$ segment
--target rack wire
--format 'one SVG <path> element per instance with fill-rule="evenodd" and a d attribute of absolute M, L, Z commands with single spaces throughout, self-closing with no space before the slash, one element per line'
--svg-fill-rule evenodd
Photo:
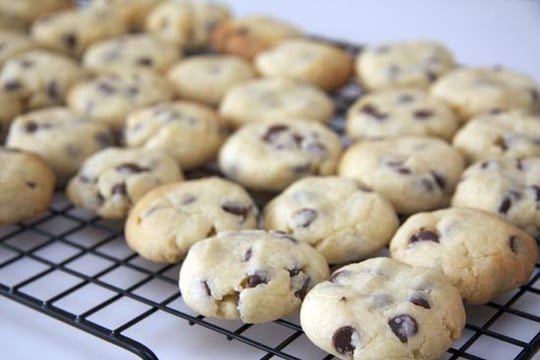
<path fill-rule="evenodd" d="M 177 287 L 179 265 L 160 265 L 148 262 L 136 255 L 124 243 L 122 222 L 107 221 L 74 207 L 59 190 L 52 206 L 46 214 L 29 222 L 0 228 L 0 294 L 8 298 L 123 348 L 147 360 L 159 359 L 156 354 L 160 349 L 150 349 L 145 343 L 144 336 L 133 336 L 131 330 L 136 327 L 142 328 L 156 315 L 183 320 L 196 327 L 201 327 L 210 332 L 222 334 L 229 340 L 240 342 L 257 350 L 261 360 L 276 358 L 293 360 L 316 359 L 328 360 L 334 358 L 313 346 L 303 333 L 296 314 L 269 324 L 254 325 L 214 320 L 195 314 L 184 305 Z M 540 264 L 536 263 L 534 274 L 524 286 L 486 305 L 467 307 L 467 323 L 463 335 L 446 354 L 445 359 L 499 359 L 502 352 L 509 359 L 532 359 L 540 348 Z M 338 111 L 329 125 L 342 136 L 346 109 L 361 93 L 361 89 L 352 82 L 333 96 Z M 188 179 L 218 172 L 214 166 L 188 174 Z M 355 55 L 361 48 L 351 44 L 331 41 Z M 272 336 L 262 341 L 261 332 Z"/>

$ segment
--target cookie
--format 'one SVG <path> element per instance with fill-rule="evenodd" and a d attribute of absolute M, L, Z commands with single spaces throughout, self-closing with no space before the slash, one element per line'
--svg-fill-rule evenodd
<path fill-rule="evenodd" d="M 276 120 L 249 124 L 244 126 L 228 138 L 219 153 L 219 166 L 223 174 L 245 186 L 253 189 L 277 191 L 283 189 L 298 179 L 311 175 L 334 175 L 342 149 L 340 138 L 329 129 L 320 124 L 303 120 L 287 121 Z"/>
<path fill-rule="evenodd" d="M 329 280 L 316 285 L 307 295 L 302 305 L 300 314 L 301 326 L 308 338 L 316 345 L 340 359 L 348 360 L 403 359 L 439 359 L 454 342 L 459 339 L 465 324 L 465 312 L 458 290 L 440 273 L 427 269 L 415 268 L 388 258 L 375 258 L 343 267 L 334 272 Z"/>
<path fill-rule="evenodd" d="M 193 310 L 205 316 L 233 320 L 240 320 L 246 323 L 260 323 L 275 320 L 298 309 L 302 300 L 306 294 L 315 284 L 328 278 L 329 273 L 328 266 L 322 255 L 312 248 L 283 233 L 277 232 L 266 232 L 258 230 L 222 231 L 215 236 L 198 242 L 192 246 L 181 267 L 179 284 L 183 301 Z"/>
<path fill-rule="evenodd" d="M 176 183 L 161 186 L 147 193 L 132 209 L 126 222 L 125 231 L 127 244 L 140 255 L 152 261 L 170 263 L 176 263 L 184 258 L 188 250 L 193 244 L 223 231 L 230 230 L 255 229 L 257 225 L 258 209 L 248 193 L 238 185 L 217 177 L 211 177 L 202 179 Z"/>
<path fill-rule="evenodd" d="M 23 21 L 23 20 L 13 17 L 8 14 L 4 13 L 0 11 L 0 31 L 4 31 L 23 32 L 27 30 L 28 24 Z"/>
<path fill-rule="evenodd" d="M 268 50 L 260 52 L 255 58 L 254 62 L 258 72 L 267 77 L 281 77 L 301 80 L 328 91 L 333 91 L 338 89 L 347 83 L 353 71 L 353 62 L 351 56 L 345 51 L 336 46 L 319 41 L 303 39 L 292 39 L 283 41 L 274 47 Z"/>
<path fill-rule="evenodd" d="M 218 106 L 225 94 L 233 87 L 247 82 L 255 77 L 255 73 L 250 63 L 238 57 L 222 55 L 202 55 L 200 56 L 194 56 L 179 62 L 169 71 L 168 78 L 175 88 L 177 94 L 180 98 L 200 102 L 212 106 Z"/>
<path fill-rule="evenodd" d="M 96 42 L 124 34 L 127 30 L 124 24 L 117 13 L 108 10 L 94 9 L 75 9 L 57 13 L 46 18 L 41 19 L 35 22 L 31 29 L 31 33 L 34 39 L 40 44 L 53 50 L 60 51 L 75 57 L 80 57 L 88 46 Z"/>
<path fill-rule="evenodd" d="M 361 142 L 354 145 L 346 151 L 340 163 L 338 172 L 341 176 L 353 178 L 361 181 L 369 187 L 387 197 L 399 214 L 410 214 L 421 211 L 431 210 L 446 206 L 464 167 L 464 161 L 459 153 L 442 140 L 436 138 L 412 137 L 393 138 L 370 142 Z"/>
<path fill-rule="evenodd" d="M 478 116 L 472 119 L 463 127 L 458 131 L 453 140 L 453 145 L 462 153 L 469 164 L 481 160 L 495 157 L 516 158 L 527 158 L 540 156 L 540 115 L 535 115 L 519 110 L 503 112 L 496 111 Z"/>
<path fill-rule="evenodd" d="M 22 221 L 27 220 L 41 213 L 46 211 L 51 204 L 54 192 L 55 184 L 55 178 L 54 173 L 48 165 L 38 156 L 30 153 L 23 152 L 19 150 L 0 147 L 0 163 L 2 167 L 0 174 L 0 225 L 16 223 Z"/>
<path fill-rule="evenodd" d="M 219 107 L 220 114 L 233 126 L 237 127 L 247 123 L 284 118 L 297 118 L 321 122 L 329 121 L 334 113 L 334 105 L 330 97 L 319 89 L 308 84 L 289 79 L 265 78 L 266 79 L 253 80 L 233 88 L 226 93 Z"/>
<path fill-rule="evenodd" d="M 409 41 L 384 44 L 367 48 L 361 51 L 356 60 L 355 66 L 358 79 L 363 87 L 370 90 L 376 90 L 401 87 L 427 90 L 436 79 L 452 70 L 456 66 L 453 56 L 447 48 L 441 44 L 430 41 Z"/>
<path fill-rule="evenodd" d="M 267 230 L 281 230 L 301 241 L 310 245 L 320 252 L 330 264 L 343 263 L 359 260 L 371 256 L 388 244 L 398 226 L 398 219 L 395 211 L 392 206 L 385 198 L 352 179 L 333 177 L 308 177 L 295 182 L 269 203 L 264 210 L 264 225 Z"/>
<path fill-rule="evenodd" d="M 487 160 L 476 163 L 465 170 L 452 198 L 452 207 L 468 207 L 480 209 L 497 214 L 528 233 L 540 241 L 540 157 L 526 159 L 516 159 L 504 158 Z"/>
<path fill-rule="evenodd" d="M 175 45 L 148 34 L 130 34 L 95 43 L 88 48 L 84 54 L 83 59 L 83 66 L 95 73 L 101 74 L 122 71 L 126 69 L 135 69 L 152 70 L 163 73 L 177 61 L 181 56 L 181 50 Z"/>
<path fill-rule="evenodd" d="M 444 101 L 465 121 L 477 115 L 494 110 L 509 110 L 514 109 L 535 110 L 540 107 L 540 98 L 538 86 L 532 78 L 514 71 L 496 66 L 492 68 L 465 68 L 457 69 L 440 78 L 431 88 L 432 95 Z"/>
<path fill-rule="evenodd" d="M 449 142 L 459 127 L 459 120 L 448 106 L 443 102 L 430 96 L 421 90 L 409 89 L 386 89 L 370 93 L 358 99 L 347 111 L 346 134 L 354 141 L 395 137 L 411 135 L 412 136 L 429 136 L 438 137 Z"/>
<path fill-rule="evenodd" d="M 122 127 L 129 112 L 150 105 L 171 100 L 173 96 L 173 90 L 169 83 L 161 76 L 150 71 L 125 70 L 126 71 L 114 74 L 101 75 L 91 80 L 77 84 L 70 91 L 67 98 L 67 102 L 70 108 L 79 113 L 89 116 L 118 130 Z"/>
<path fill-rule="evenodd" d="M 10 59 L 20 54 L 37 48 L 37 46 L 30 38 L 25 35 L 21 33 L 10 31 L 0 31 L 0 68 Z"/>
<path fill-rule="evenodd" d="M 180 101 L 169 103 L 163 103 L 149 107 L 130 113 L 127 119 L 123 134 L 125 144 L 130 147 L 142 147 L 146 149 L 158 149 L 166 152 L 178 162 L 183 169 L 192 169 L 203 165 L 215 158 L 219 149 L 226 137 L 227 131 L 217 113 L 213 110 L 197 103 Z"/>
<path fill-rule="evenodd" d="M 67 91 L 78 81 L 84 77 L 84 72 L 81 68 L 74 60 L 59 54 L 42 50 L 33 50 L 19 55 L 12 58 L 6 62 L 0 73 L 0 85 L 6 92 L 15 96 L 24 102 L 25 107 L 29 110 L 64 104 Z"/>
<path fill-rule="evenodd" d="M 173 0 L 166 1 L 155 7 L 152 12 L 148 15 L 146 22 L 146 31 L 160 37 L 165 40 L 180 45 L 185 48 L 192 49 L 200 49 L 207 48 L 209 44 L 211 31 L 218 22 L 229 19 L 231 15 L 228 7 L 221 3 L 205 1 L 183 1 Z"/>
<path fill-rule="evenodd" d="M 211 46 L 218 52 L 236 55 L 251 60 L 260 52 L 268 49 L 276 45 L 283 40 L 302 36 L 302 32 L 295 26 L 271 17 L 258 15 L 252 15 L 231 19 L 218 23 L 214 29 L 211 36 Z"/>
<path fill-rule="evenodd" d="M 109 11 L 114 11 L 118 13 L 126 26 L 132 30 L 139 30 L 143 29 L 147 15 L 151 12 L 152 8 L 161 3 L 161 0 L 94 0 L 90 3 L 92 8 L 105 9 Z"/>
<path fill-rule="evenodd" d="M 465 303 L 483 304 L 506 292 L 523 284 L 531 276 L 537 257 L 537 246 L 535 240 L 526 233 L 495 215 L 480 210 L 467 208 L 452 208 L 432 212 L 416 214 L 408 218 L 404 224 L 400 227 L 390 243 L 391 258 L 414 266 L 430 268 L 441 272 L 458 288 Z"/>
<path fill-rule="evenodd" d="M 60 10 L 67 9 L 74 6 L 74 2 L 70 0 L 0 0 L 0 13 L 5 14 L 11 18 L 24 23 L 29 24 L 38 18 L 44 16 L 49 15 Z"/>
<path fill-rule="evenodd" d="M 12 95 L 8 93 L 2 89 L 0 89 L 0 144 L 7 134 L 13 119 L 23 111 L 22 103 L 17 97 Z"/>
<path fill-rule="evenodd" d="M 95 213 L 104 218 L 122 218 L 127 216 L 129 210 L 145 193 L 158 186 L 184 179 L 182 171 L 173 159 L 164 153 L 157 151 L 138 149 L 108 148 L 98 152 L 87 158 L 76 176 L 72 178 L 67 187 L 67 194 L 70 200 L 77 206 Z"/>
<path fill-rule="evenodd" d="M 92 154 L 113 144 L 113 137 L 109 129 L 104 125 L 94 121 L 87 117 L 78 114 L 66 108 L 56 107 L 30 112 L 16 118 L 11 127 L 6 142 L 7 146 L 21 149 L 38 154 L 50 165 L 55 172 L 59 180 L 65 180 L 76 173 L 84 160 Z"/>

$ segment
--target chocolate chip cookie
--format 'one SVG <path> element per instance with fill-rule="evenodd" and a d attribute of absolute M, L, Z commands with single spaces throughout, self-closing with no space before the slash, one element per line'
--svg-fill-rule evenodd
<path fill-rule="evenodd" d="M 161 2 L 161 0 L 92 0 L 91 5 L 92 8 L 101 8 L 109 11 L 113 11 L 118 13 L 126 26 L 132 30 L 143 30 L 146 18 L 153 8 Z"/>
<path fill-rule="evenodd" d="M 37 44 L 24 34 L 12 31 L 0 31 L 0 66 L 2 66 L 11 58 L 20 54 L 37 48 Z"/>

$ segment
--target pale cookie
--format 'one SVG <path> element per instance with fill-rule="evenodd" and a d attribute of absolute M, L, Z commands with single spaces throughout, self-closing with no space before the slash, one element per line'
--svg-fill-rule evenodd
<path fill-rule="evenodd" d="M 247 192 L 239 186 L 231 182 L 215 177 L 170 184 L 158 187 L 145 195 L 135 206 L 131 211 L 125 225 L 125 231 L 127 244 L 140 255 L 150 260 L 158 262 L 176 263 L 183 259 L 192 245 L 201 240 L 226 230 L 256 229 L 257 225 L 258 210 L 255 204 Z"/>
<path fill-rule="evenodd" d="M 104 218 L 121 218 L 127 216 L 129 210 L 142 196 L 155 187 L 184 179 L 181 170 L 174 160 L 164 153 L 157 151 L 138 149 L 108 148 L 94 154 L 85 161 L 77 175 L 68 183 L 67 194 L 70 200 L 77 206 L 95 213 Z"/>
<path fill-rule="evenodd" d="M 69 107 L 79 113 L 87 115 L 118 130 L 122 127 L 129 112 L 150 105 L 171 100 L 173 96 L 173 90 L 169 83 L 161 76 L 149 71 L 140 71 L 128 70 L 121 73 L 98 76 L 91 80 L 80 83 L 73 87 L 68 95 L 67 100 Z"/>
<path fill-rule="evenodd" d="M 369 47 L 361 51 L 356 60 L 356 73 L 362 86 L 370 90 L 401 87 L 422 89 L 427 90 L 436 79 L 453 69 L 455 65 L 454 58 L 448 49 L 441 44 L 428 41 L 408 41 L 410 42 L 389 43 L 374 47 Z"/>
<path fill-rule="evenodd" d="M 91 5 L 92 8 L 102 8 L 114 11 L 118 13 L 128 28 L 135 30 L 140 30 L 144 28 L 145 21 L 147 16 L 155 6 L 161 3 L 161 0 L 92 0 Z"/>
<path fill-rule="evenodd" d="M 283 233 L 254 230 L 220 232 L 214 237 L 198 242 L 192 246 L 181 268 L 179 284 L 183 301 L 193 310 L 205 316 L 233 320 L 240 320 L 246 323 L 259 323 L 273 321 L 298 309 L 307 292 L 316 284 L 328 278 L 329 273 L 328 266 L 323 256 L 309 246 Z"/>
<path fill-rule="evenodd" d="M 328 91 L 334 91 L 346 84 L 351 76 L 353 68 L 353 62 L 351 56 L 345 51 L 336 46 L 319 41 L 303 39 L 291 39 L 282 42 L 270 49 L 259 53 L 255 59 L 255 65 L 257 69 L 263 76 L 272 77 L 280 77 L 301 80 Z"/>
<path fill-rule="evenodd" d="M 77 9 L 60 12 L 35 22 L 31 30 L 33 38 L 40 44 L 51 49 L 64 52 L 75 57 L 80 57 L 88 46 L 99 41 L 124 34 L 127 30 L 120 18 L 119 15 L 112 11 L 96 9 Z"/>
<path fill-rule="evenodd" d="M 250 63 L 238 57 L 222 55 L 202 55 L 188 58 L 175 65 L 168 73 L 168 78 L 175 88 L 176 92 L 180 98 L 188 100 L 197 101 L 212 106 L 218 106 L 225 94 L 233 87 L 249 81 L 255 78 L 255 73 Z"/>
<path fill-rule="evenodd" d="M 84 67 L 97 74 L 111 73 L 133 69 L 153 70 L 163 73 L 167 71 L 181 56 L 181 50 L 175 45 L 148 34 L 130 34 L 92 44 L 86 51 L 83 57 L 83 63 Z"/>
<path fill-rule="evenodd" d="M 472 119 L 462 128 L 458 131 L 453 140 L 453 144 L 464 156 L 467 162 L 471 163 L 485 159 L 496 157 L 515 158 L 524 158 L 540 156 L 540 115 L 535 115 L 519 110 L 505 112 L 500 112 L 496 111 L 478 116 Z"/>
<path fill-rule="evenodd" d="M 440 273 L 427 269 L 415 268 L 388 258 L 373 258 L 360 263 L 348 265 L 334 272 L 330 280 L 316 285 L 308 294 L 303 302 L 300 314 L 301 326 L 308 338 L 316 345 L 340 359 L 349 360 L 396 360 L 413 359 L 418 360 L 439 359 L 454 342 L 459 339 L 465 325 L 465 312 L 458 290 Z"/>
<path fill-rule="evenodd" d="M 28 24 L 26 23 L 21 19 L 20 19 L 13 17 L 8 14 L 4 13 L 0 11 L 0 29 L 3 31 L 23 32 L 27 30 L 27 28 Z"/>
<path fill-rule="evenodd" d="M 0 89 L 0 144 L 8 132 L 13 119 L 20 114 L 23 110 L 22 103 L 17 97 L 7 93 L 4 89 Z"/>
<path fill-rule="evenodd" d="M 16 223 L 22 221 L 27 220 L 43 212 L 50 206 L 53 197 L 55 185 L 55 178 L 54 173 L 48 165 L 40 158 L 36 155 L 30 153 L 26 153 L 18 150 L 0 147 L 0 162 L 1 166 L 0 175 L 0 225 Z"/>
<path fill-rule="evenodd" d="M 66 94 L 73 85 L 84 77 L 84 72 L 78 64 L 73 60 L 65 56 L 52 52 L 41 50 L 33 50 L 14 57 L 7 61 L 0 73 L 0 86 L 7 92 L 17 97 L 22 101 L 27 109 L 34 109 L 64 104 Z"/>
<path fill-rule="evenodd" d="M 342 150 L 340 138 L 328 128 L 320 124 L 307 121 L 295 120 L 293 121 L 269 121 L 246 125 L 230 136 L 221 149 L 219 155 L 219 166 L 222 172 L 228 177 L 247 187 L 262 190 L 282 190 L 296 180 L 311 175 L 334 175 Z"/>
<path fill-rule="evenodd" d="M 441 272 L 458 288 L 465 303 L 478 304 L 486 303 L 496 297 L 525 283 L 533 271 L 537 257 L 537 246 L 535 240 L 526 233 L 493 214 L 476 209 L 466 208 L 451 208 L 438 211 L 413 215 L 400 227 L 390 243 L 391 256 L 397 260 L 414 266 L 430 268 Z"/>
<path fill-rule="evenodd" d="M 9 31 L 0 31 L 0 67 L 4 65 L 8 60 L 20 54 L 37 48 L 37 46 L 30 38 L 25 35 L 21 33 Z"/>
<path fill-rule="evenodd" d="M 189 49 L 198 49 L 207 48 L 209 44 L 211 32 L 216 24 L 221 21 L 229 19 L 231 15 L 227 6 L 221 3 L 206 1 L 193 1 L 171 0 L 162 3 L 154 8 L 152 12 L 148 15 L 146 22 L 146 30 L 151 33 L 163 39 Z"/>
<path fill-rule="evenodd" d="M 457 69 L 440 78 L 431 88 L 432 95 L 448 103 L 464 121 L 482 113 L 494 110 L 509 110 L 513 109 L 536 110 L 540 107 L 540 98 L 537 84 L 532 78 L 520 73 L 499 67 L 491 68 L 465 68 Z"/>
<path fill-rule="evenodd" d="M 297 27 L 272 17 L 256 15 L 251 15 L 223 21 L 217 25 L 212 33 L 211 44 L 216 51 L 240 56 L 250 60 L 254 59 L 259 52 L 266 50 L 276 45 L 283 40 L 302 36 L 302 32 Z"/>
<path fill-rule="evenodd" d="M 338 173 L 342 176 L 358 179 L 374 190 L 387 197 L 399 214 L 410 214 L 421 211 L 430 210 L 446 206 L 457 182 L 463 170 L 464 162 L 461 156 L 456 150 L 440 139 L 425 137 L 401 137 L 369 142 L 362 142 L 354 145 L 346 151 L 340 163 Z"/>
<path fill-rule="evenodd" d="M 410 135 L 438 137 L 450 142 L 459 127 L 459 120 L 445 103 L 430 96 L 421 90 L 409 89 L 387 89 L 368 94 L 358 99 L 347 111 L 346 132 L 350 139 L 354 141 L 395 137 Z"/>
<path fill-rule="evenodd" d="M 540 242 L 540 157 L 526 159 L 491 159 L 476 163 L 465 170 L 460 181 L 457 186 L 451 202 L 453 207 L 468 207 L 477 208 L 497 214 L 528 233 Z"/>
<path fill-rule="evenodd" d="M 38 18 L 44 16 L 49 15 L 60 10 L 66 9 L 74 6 L 74 2 L 70 0 L 0 0 L 0 13 L 5 14 L 11 18 L 29 24 Z"/>
<path fill-rule="evenodd" d="M 253 80 L 244 84 L 236 86 L 226 93 L 220 105 L 220 114 L 232 125 L 236 127 L 249 123 L 267 120 L 273 120 L 283 118 L 298 118 L 320 122 L 328 122 L 334 114 L 334 105 L 330 97 L 318 88 L 295 80 L 274 78 L 265 79 Z"/>
<path fill-rule="evenodd" d="M 6 142 L 6 146 L 22 149 L 40 155 L 54 170 L 59 180 L 65 180 L 76 173 L 84 160 L 92 154 L 113 144 L 113 137 L 110 131 L 106 126 L 74 112 L 66 108 L 57 107 L 40 110 L 24 114 L 15 119 L 10 129 Z"/>
<path fill-rule="evenodd" d="M 181 102 L 165 103 L 145 108 L 129 114 L 123 133 L 126 145 L 130 147 L 142 147 L 146 149 L 157 149 L 166 152 L 178 162 L 183 169 L 191 169 L 201 166 L 214 159 L 226 137 L 227 131 L 217 113 L 213 110 L 197 103 Z"/>
<path fill-rule="evenodd" d="M 310 245 L 320 252 L 330 264 L 342 263 L 354 261 L 371 256 L 388 244 L 399 224 L 396 213 L 392 206 L 386 199 L 359 183 L 351 179 L 335 177 L 309 177 L 297 181 L 266 205 L 264 212 L 264 225 L 267 230 L 281 230 L 301 241 Z"/>

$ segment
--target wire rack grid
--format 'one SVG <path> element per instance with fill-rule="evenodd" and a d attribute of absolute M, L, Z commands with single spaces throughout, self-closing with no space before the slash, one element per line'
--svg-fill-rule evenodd
<path fill-rule="evenodd" d="M 146 343 L 145 328 L 153 328 L 152 319 L 158 315 L 183 326 L 187 323 L 208 332 L 222 334 L 226 339 L 240 342 L 257 351 L 251 353 L 252 357 L 262 359 L 279 358 L 292 360 L 315 359 L 327 360 L 334 358 L 312 345 L 301 330 L 297 314 L 268 324 L 253 325 L 209 319 L 194 313 L 183 304 L 177 285 L 179 265 L 160 265 L 146 261 L 138 256 L 125 245 L 122 222 L 107 221 L 74 207 L 59 190 L 52 206 L 47 213 L 37 219 L 16 225 L 0 227 L 0 294 L 8 298 L 130 351 L 143 359 L 158 359 L 159 349 L 151 349 Z M 486 305 L 467 307 L 467 324 L 463 335 L 446 354 L 445 359 L 490 359 L 503 357 L 510 359 L 532 359 L 540 347 L 540 265 L 537 263 L 532 277 L 525 285 Z M 329 125 L 342 136 L 346 109 L 361 93 L 361 89 L 352 82 L 334 95 L 337 113 Z M 214 166 L 187 175 L 191 178 L 218 173 Z M 358 46 L 332 41 L 354 55 L 360 50 Z"/>

